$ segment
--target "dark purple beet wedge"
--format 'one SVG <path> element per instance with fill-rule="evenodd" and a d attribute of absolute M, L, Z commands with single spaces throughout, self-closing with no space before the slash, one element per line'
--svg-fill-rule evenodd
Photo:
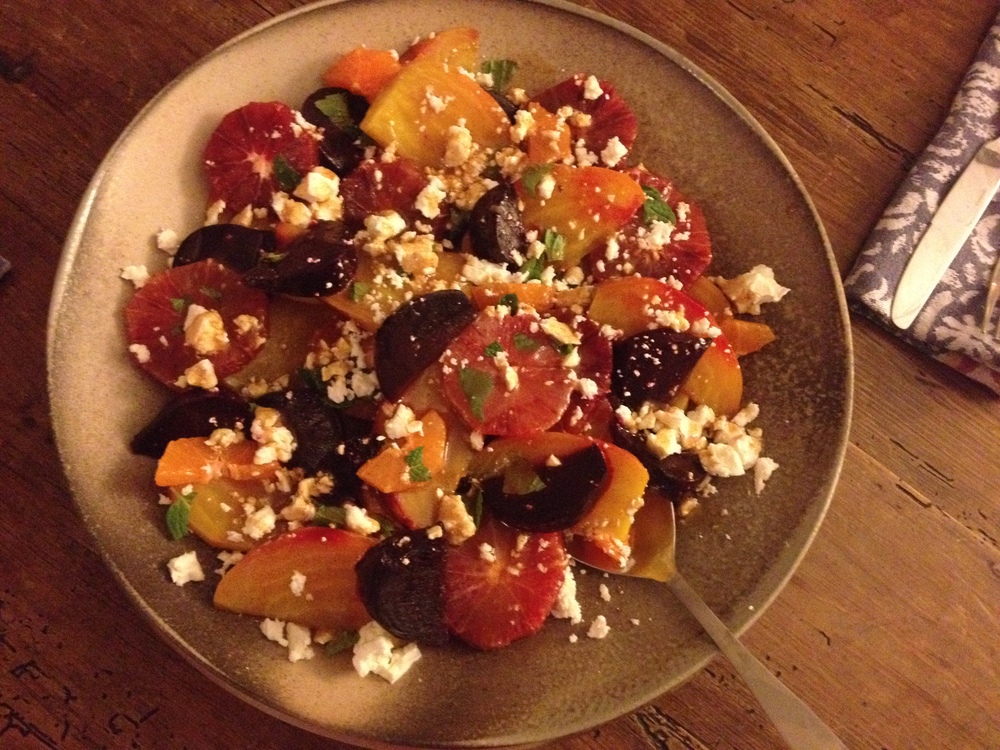
<path fill-rule="evenodd" d="M 639 333 L 616 343 L 613 352 L 612 390 L 624 404 L 632 408 L 647 400 L 666 401 L 673 397 L 698 360 L 711 343 L 711 339 L 695 337 L 666 328 L 661 328 Z"/>
<path fill-rule="evenodd" d="M 400 307 L 386 319 L 376 333 L 375 369 L 381 391 L 389 401 L 397 401 L 406 389 L 424 370 L 438 359 L 448 346 L 476 317 L 476 310 L 466 295 L 456 290 L 442 290 L 418 296 Z"/>

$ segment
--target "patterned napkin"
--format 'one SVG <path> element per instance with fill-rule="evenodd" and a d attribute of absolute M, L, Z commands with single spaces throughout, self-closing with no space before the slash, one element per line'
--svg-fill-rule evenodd
<path fill-rule="evenodd" d="M 984 334 L 981 327 L 989 276 L 1000 252 L 1000 197 L 994 199 L 909 330 L 901 331 L 889 320 L 890 309 L 895 289 L 912 252 L 951 185 L 985 142 L 1000 135 L 1000 18 L 999 14 L 964 78 L 946 121 L 908 174 L 866 242 L 844 285 L 851 307 L 941 361 L 1000 393 L 1000 333 Z M 997 326 L 1000 310 L 993 313 L 993 326 Z"/>

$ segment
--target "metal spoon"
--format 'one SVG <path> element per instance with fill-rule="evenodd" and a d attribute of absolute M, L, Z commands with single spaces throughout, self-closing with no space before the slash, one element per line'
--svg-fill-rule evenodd
<path fill-rule="evenodd" d="M 655 536 L 648 533 L 644 539 L 640 532 L 633 540 L 633 554 L 640 562 L 628 571 L 627 575 L 649 578 L 666 583 L 677 598 L 694 617 L 741 676 L 788 745 L 795 750 L 848 750 L 845 746 L 814 712 L 744 647 L 677 571 L 675 561 L 676 527 L 672 502 L 663 499 L 655 508 L 643 509 L 656 513 Z M 599 569 L 618 574 L 623 572 L 598 564 Z M 594 561 L 586 559 L 587 564 L 594 565 Z"/>

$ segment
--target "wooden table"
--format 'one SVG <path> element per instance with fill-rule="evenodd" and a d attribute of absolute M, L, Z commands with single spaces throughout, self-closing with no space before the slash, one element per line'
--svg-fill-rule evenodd
<path fill-rule="evenodd" d="M 141 106 L 178 73 L 229 37 L 299 3 L 294 0 L 196 2 L 192 0 L 7 0 L 0 8 L 0 42 L 5 68 L 0 86 L 0 250 L 15 266 L 0 290 L 0 748 L 315 748 L 336 746 L 245 706 L 178 658 L 135 611 L 105 568 L 74 509 L 53 443 L 45 384 L 45 330 L 50 288 L 65 236 L 80 196 L 106 150 Z M 849 449 L 831 511 L 814 545 L 788 587 L 744 638 L 746 644 L 817 711 L 851 748 L 996 748 L 1000 744 L 1000 399 L 855 317 L 856 403 Z M 999 8 L 993 0 L 598 0 L 580 3 L 614 16 L 677 48 L 730 90 L 779 142 L 815 200 L 842 270 L 846 270 L 898 183 L 943 119 L 963 73 Z M 554 745 L 561 748 L 781 748 L 781 742 L 727 663 L 718 658 L 689 683 L 629 716 Z"/>

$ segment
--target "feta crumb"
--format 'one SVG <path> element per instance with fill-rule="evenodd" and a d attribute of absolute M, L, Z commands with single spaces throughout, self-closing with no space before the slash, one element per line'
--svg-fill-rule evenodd
<path fill-rule="evenodd" d="M 185 345 L 192 347 L 199 356 L 208 356 L 223 351 L 230 343 L 221 314 L 216 310 L 209 310 L 196 304 L 191 304 L 188 308 L 184 324 Z"/>
<path fill-rule="evenodd" d="M 583 93 L 584 99 L 592 101 L 597 99 L 604 94 L 604 92 L 598 80 L 595 76 L 591 75 L 586 78 L 583 84 Z"/>
<path fill-rule="evenodd" d="M 394 440 L 405 438 L 412 434 L 423 434 L 423 423 L 415 418 L 414 412 L 404 404 L 400 403 L 390 419 L 386 420 L 384 427 L 385 434 L 389 439 Z"/>
<path fill-rule="evenodd" d="M 131 353 L 135 355 L 136 360 L 141 364 L 146 363 L 150 360 L 151 355 L 147 346 L 137 343 L 129 346 L 128 349 Z"/>
<path fill-rule="evenodd" d="M 275 642 L 284 647 L 288 647 L 288 641 L 285 636 L 285 622 L 281 620 L 266 618 L 260 622 L 260 630 L 268 640 Z"/>
<path fill-rule="evenodd" d="M 293 571 L 290 582 L 290 589 L 293 595 L 298 597 L 303 595 L 307 577 L 299 571 Z"/>
<path fill-rule="evenodd" d="M 259 540 L 275 529 L 277 517 L 270 505 L 266 505 L 248 514 L 242 530 L 243 534 L 255 540 Z"/>
<path fill-rule="evenodd" d="M 205 576 L 195 551 L 192 550 L 173 558 L 168 562 L 167 566 L 173 583 L 178 586 L 182 586 L 191 581 L 198 582 L 205 580 Z"/>
<path fill-rule="evenodd" d="M 364 677 L 372 673 L 382 677 L 392 684 L 405 674 L 413 664 L 422 657 L 417 645 L 413 643 L 398 648 L 396 639 L 377 623 L 373 621 L 363 626 L 358 632 L 359 639 L 353 648 L 352 663 L 358 675 Z"/>
<path fill-rule="evenodd" d="M 594 639 L 603 639 L 609 634 L 610 630 L 604 615 L 598 615 L 593 621 L 588 629 L 587 636 Z"/>
<path fill-rule="evenodd" d="M 628 154 L 628 149 L 621 142 L 618 136 L 614 136 L 607 142 L 606 146 L 601 152 L 601 158 L 604 164 L 609 167 L 615 167 Z"/>
<path fill-rule="evenodd" d="M 771 458 L 760 456 L 754 465 L 754 480 L 755 492 L 759 495 L 763 491 L 765 484 L 770 478 L 775 470 L 779 468 L 779 464 Z"/>
<path fill-rule="evenodd" d="M 438 521 L 443 528 L 447 541 L 453 545 L 458 545 L 475 535 L 476 529 L 474 520 L 460 496 L 452 494 L 446 494 L 441 498 L 438 510 Z"/>
<path fill-rule="evenodd" d="M 610 602 L 611 598 L 610 591 L 606 584 L 603 583 L 599 585 L 599 594 L 602 600 L 606 602 Z"/>
<path fill-rule="evenodd" d="M 206 226 L 218 224 L 220 216 L 225 210 L 226 206 L 226 202 L 220 199 L 213 203 L 206 209 L 205 222 L 204 222 Z"/>
<path fill-rule="evenodd" d="M 745 474 L 743 460 L 735 448 L 723 443 L 712 443 L 698 453 L 699 461 L 707 473 L 713 476 L 724 477 L 741 476 Z"/>
<path fill-rule="evenodd" d="M 370 517 L 365 509 L 350 503 L 343 505 L 345 512 L 345 521 L 347 528 L 357 533 L 365 535 L 377 533 L 381 528 L 378 521 Z"/>
<path fill-rule="evenodd" d="M 567 567 L 564 574 L 564 578 L 554 604 L 550 613 L 553 617 L 560 619 L 569 619 L 572 624 L 579 624 L 582 620 L 582 609 L 577 597 L 577 588 L 575 579 L 572 569 Z"/>
<path fill-rule="evenodd" d="M 314 657 L 315 653 L 311 646 L 311 633 L 309 628 L 290 622 L 286 624 L 285 630 L 288 646 L 288 660 L 293 663 L 302 660 L 310 659 Z"/>
<path fill-rule="evenodd" d="M 216 555 L 221 564 L 214 572 L 221 576 L 225 574 L 228 570 L 243 558 L 244 553 L 239 551 L 222 550 Z"/>
<path fill-rule="evenodd" d="M 171 256 L 175 255 L 180 245 L 180 240 L 176 232 L 171 229 L 161 229 L 156 235 L 156 245 L 159 250 Z"/>
<path fill-rule="evenodd" d="M 432 176 L 426 185 L 417 196 L 414 206 L 422 215 L 429 219 L 433 219 L 440 215 L 440 205 L 447 195 L 444 184 L 438 176 Z"/>
<path fill-rule="evenodd" d="M 779 301 L 791 290 L 782 286 L 775 281 L 773 269 L 765 265 L 757 265 L 747 272 L 730 280 L 719 277 L 711 278 L 733 303 L 739 313 L 760 314 L 761 310 L 761 304 Z"/>
<path fill-rule="evenodd" d="M 119 277 L 133 283 L 136 289 L 142 288 L 149 280 L 150 275 L 145 265 L 130 265 L 123 268 Z"/>
<path fill-rule="evenodd" d="M 218 387 L 218 380 L 212 362 L 207 359 L 201 359 L 193 365 L 185 370 L 183 377 L 186 384 L 195 387 L 199 387 L 208 390 Z"/>
<path fill-rule="evenodd" d="M 478 547 L 480 558 L 486 562 L 493 563 L 497 561 L 496 549 L 491 545 L 489 543 L 483 542 Z"/>

